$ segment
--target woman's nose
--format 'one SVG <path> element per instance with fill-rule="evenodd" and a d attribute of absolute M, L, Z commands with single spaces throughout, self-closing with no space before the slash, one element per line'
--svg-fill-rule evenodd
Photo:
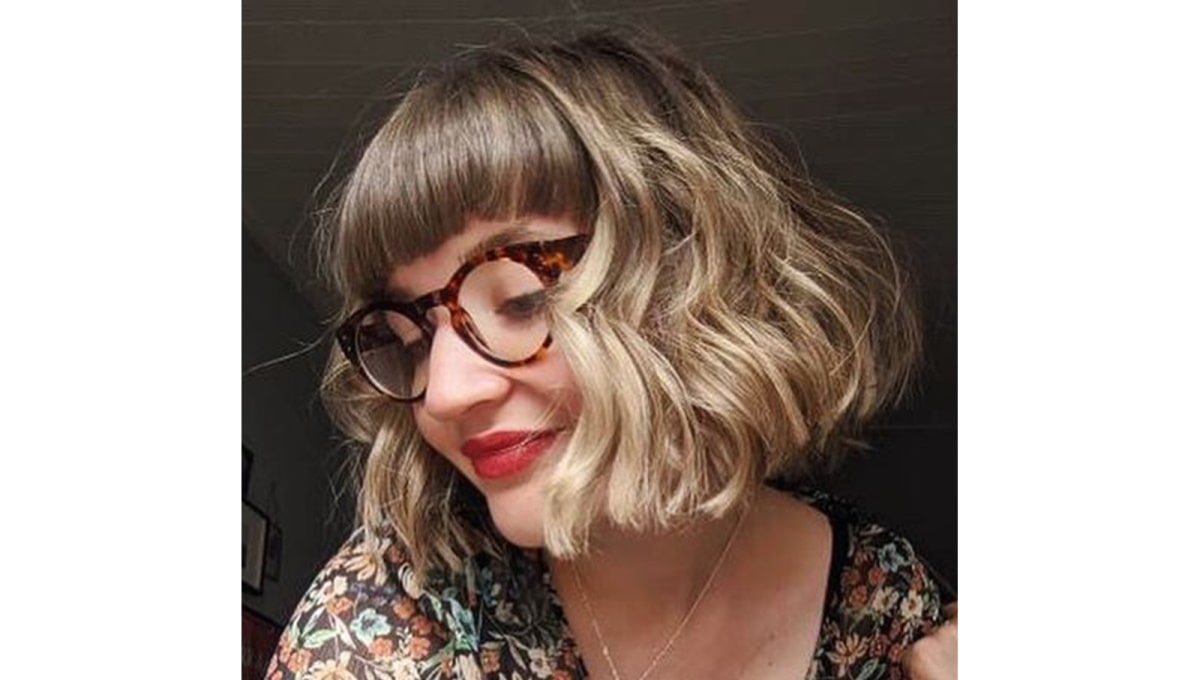
<path fill-rule="evenodd" d="M 476 407 L 484 404 L 497 402 L 506 396 L 511 386 L 505 368 L 490 362 L 471 348 L 452 326 L 447 318 L 442 317 L 436 321 L 434 335 L 428 361 L 428 379 L 423 402 L 424 409 L 433 418 L 445 421 L 462 417 Z"/>

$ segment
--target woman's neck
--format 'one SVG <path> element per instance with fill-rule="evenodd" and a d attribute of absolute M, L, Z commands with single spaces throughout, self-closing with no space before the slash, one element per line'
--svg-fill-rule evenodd
<path fill-rule="evenodd" d="M 738 523 L 749 524 L 752 517 L 741 518 L 743 513 L 752 514 L 755 504 L 751 503 L 747 508 L 730 512 L 720 519 L 700 519 L 679 528 L 657 533 L 637 533 L 606 524 L 593 529 L 590 553 L 570 562 L 553 558 L 548 560 L 553 578 L 561 594 L 565 583 L 574 598 L 580 597 L 572 569 L 577 571 L 580 583 L 601 621 L 616 619 L 611 613 L 620 612 L 620 619 L 671 624 L 680 620 L 696 601 L 718 567 L 724 572 L 740 550 L 736 543 L 747 533 Z M 725 552 L 724 565 L 717 565 Z M 718 572 L 713 585 L 721 578 Z"/>
<path fill-rule="evenodd" d="M 649 535 L 618 531 L 608 526 L 597 532 L 590 554 L 573 562 L 548 559 L 551 574 L 580 653 L 595 677 L 611 677 L 612 673 L 601 671 L 612 657 L 621 678 L 636 679 L 650 668 L 653 677 L 730 677 L 736 669 L 749 667 L 785 670 L 806 668 L 816 647 L 830 561 L 832 530 L 825 516 L 791 496 L 763 487 L 743 512 L 733 512 L 718 520 L 695 522 L 684 530 Z M 715 577 L 707 591 L 704 585 L 715 572 Z M 581 577 L 575 581 L 572 565 Z M 728 545 L 725 561 L 719 558 Z"/>

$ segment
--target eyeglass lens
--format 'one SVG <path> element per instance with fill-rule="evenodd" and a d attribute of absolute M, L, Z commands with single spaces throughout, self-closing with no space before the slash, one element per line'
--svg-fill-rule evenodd
<path fill-rule="evenodd" d="M 549 334 L 546 312 L 546 288 L 540 278 L 526 266 L 507 258 L 481 263 L 467 275 L 458 291 L 458 303 L 466 313 L 466 328 L 461 329 L 472 336 L 479 353 L 487 358 L 516 363 L 532 357 L 544 344 Z M 428 385 L 428 359 L 432 340 L 417 324 L 402 314 L 391 311 L 379 311 L 365 317 L 358 325 L 355 336 L 360 363 L 370 379 L 379 388 L 397 398 L 408 399 L 421 394 Z"/>

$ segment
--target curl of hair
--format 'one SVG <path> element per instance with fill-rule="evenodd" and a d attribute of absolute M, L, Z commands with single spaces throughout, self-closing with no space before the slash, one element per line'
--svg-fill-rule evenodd
<path fill-rule="evenodd" d="M 641 32 L 601 30 L 566 39 L 531 38 L 470 53 L 415 86 L 376 135 L 335 200 L 329 225 L 331 276 L 345 300 L 343 316 L 376 294 L 394 266 L 432 250 L 472 218 L 501 219 L 537 214 L 573 219 L 593 233 L 587 253 L 554 293 L 553 342 L 574 371 L 583 407 L 570 441 L 549 474 L 545 528 L 547 549 L 565 557 L 587 550 L 588 529 L 599 515 L 636 530 L 666 530 L 699 515 L 719 517 L 748 500 L 766 477 L 797 475 L 813 460 L 830 460 L 880 409 L 900 398 L 915 371 L 921 346 L 911 285 L 882 234 L 849 205 L 793 170 L 771 144 L 754 132 L 714 80 L 659 39 Z M 417 434 L 409 408 L 376 395 L 334 349 L 322 393 L 336 424 L 368 448 L 359 512 L 368 529 L 400 535 L 419 574 L 432 567 L 457 568 L 466 554 L 497 546 L 469 486 Z"/>

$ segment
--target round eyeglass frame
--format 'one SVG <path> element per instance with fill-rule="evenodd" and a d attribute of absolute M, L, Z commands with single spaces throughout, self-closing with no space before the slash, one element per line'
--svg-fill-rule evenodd
<path fill-rule="evenodd" d="M 505 259 L 521 264 L 529 269 L 548 287 L 557 282 L 563 272 L 570 270 L 578 262 L 590 240 L 590 234 L 581 234 L 566 238 L 501 245 L 468 258 L 455 272 L 444 287 L 409 301 L 380 300 L 368 304 L 351 314 L 335 331 L 335 336 L 342 352 L 365 380 L 384 396 L 407 404 L 424 398 L 425 388 L 412 397 L 399 397 L 375 379 L 363 364 L 356 340 L 359 325 L 369 315 L 382 310 L 401 314 L 413 322 L 431 342 L 436 330 L 428 318 L 428 312 L 437 306 L 445 306 L 450 314 L 451 326 L 469 347 L 485 359 L 497 365 L 509 368 L 530 364 L 542 358 L 553 340 L 549 332 L 541 345 L 528 358 L 509 360 L 491 355 L 484 347 L 485 343 L 479 338 L 467 310 L 460 305 L 458 299 L 462 284 L 474 269 L 485 263 Z"/>

